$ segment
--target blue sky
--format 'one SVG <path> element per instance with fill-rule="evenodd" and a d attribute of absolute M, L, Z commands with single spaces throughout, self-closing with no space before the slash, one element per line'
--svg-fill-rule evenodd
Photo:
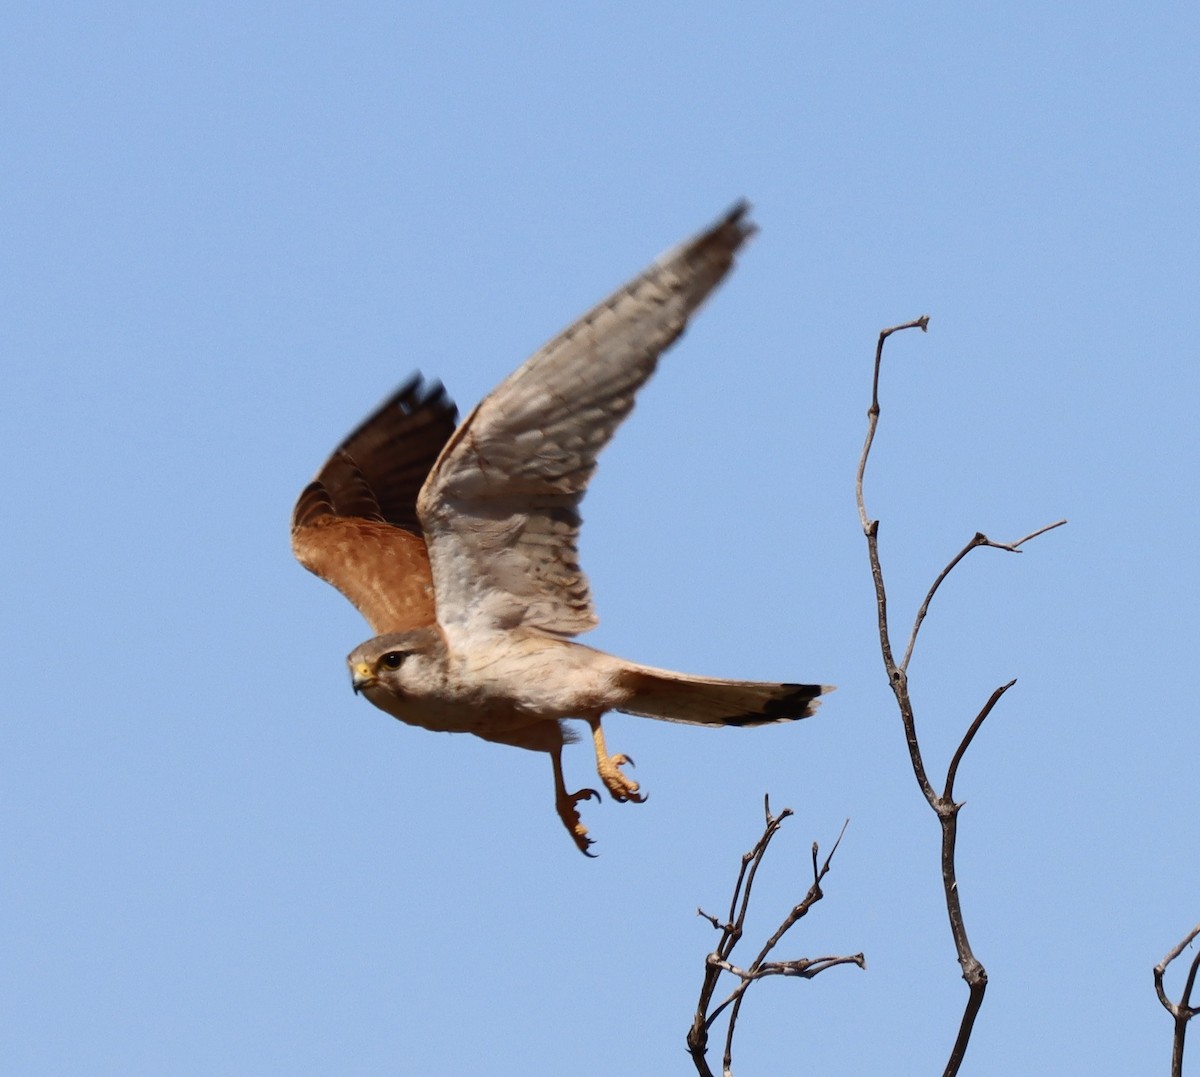
<path fill-rule="evenodd" d="M 1199 279 L 1195 5 L 646 5 L 270 4 L 18 4 L 0 43 L 3 122 L 4 594 L 2 1043 L 19 1073 L 690 1074 L 682 1044 L 714 934 L 694 910 L 721 911 L 740 855 L 760 833 L 762 794 L 796 811 L 759 876 L 750 943 L 767 934 L 807 886 L 809 846 L 851 823 L 818 907 L 781 948 L 784 957 L 865 950 L 869 968 L 757 986 L 743 1010 L 736 1073 L 940 1073 L 965 998 L 940 899 L 936 824 L 914 785 L 875 639 L 873 593 L 852 494 L 878 329 L 928 312 L 931 332 L 893 339 L 882 380 L 883 415 L 868 485 L 898 626 L 905 624 L 937 571 L 977 529 L 1004 541 L 1068 516 L 1020 556 L 977 550 L 939 593 L 911 669 L 912 693 L 934 775 L 994 686 L 1018 677 L 961 767 L 960 883 L 971 939 L 992 979 L 965 1073 L 1165 1072 L 1171 1025 L 1154 998 L 1149 970 L 1200 916 L 1196 815 L 1195 319 Z M 559 829 L 544 758 L 404 727 L 351 695 L 342 657 L 369 634 L 352 607 L 289 559 L 290 503 L 336 442 L 414 368 L 441 379 L 464 410 L 574 316 L 744 195 L 762 228 L 729 281 L 666 360 L 604 458 L 586 503 L 583 554 L 603 623 L 586 641 L 647 663 L 714 675 L 837 682 L 840 690 L 811 722 L 715 732 L 613 716 L 608 744 L 635 757 L 647 804 L 585 806 L 599 859 L 584 860 Z M 590 750 L 568 755 L 568 782 L 592 782 Z"/>

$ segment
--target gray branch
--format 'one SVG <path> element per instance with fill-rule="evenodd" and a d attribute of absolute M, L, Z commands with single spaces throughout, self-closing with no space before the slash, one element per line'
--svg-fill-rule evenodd
<path fill-rule="evenodd" d="M 687 1035 L 687 1047 L 700 1077 L 714 1077 L 706 1058 L 710 1029 L 721 1014 L 728 1010 L 722 1071 L 723 1077 L 732 1077 L 732 1042 L 742 1002 L 751 984 L 774 975 L 810 979 L 832 967 L 850 963 L 865 969 L 865 956 L 861 954 L 770 961 L 766 959 L 788 931 L 824 896 L 821 885 L 848 824 L 844 824 L 832 848 L 822 863 L 818 863 L 819 851 L 816 842 L 812 846 L 813 881 L 803 899 L 793 907 L 747 968 L 741 968 L 730 960 L 733 949 L 742 938 L 753 882 L 771 841 L 784 821 L 794 813 L 786 808 L 777 815 L 771 813 L 768 798 L 764 798 L 765 827 L 762 835 L 751 850 L 743 855 L 730 903 L 728 917 L 724 922 L 698 908 L 697 914 L 708 921 L 721 935 L 715 950 L 706 957 L 703 982 L 695 1014 Z M 713 1008 L 712 1001 L 722 974 L 728 974 L 738 981 L 726 998 Z"/>
<path fill-rule="evenodd" d="M 924 797 L 937 816 L 942 830 L 941 859 L 944 896 L 957 955 L 969 992 L 957 1035 L 944 1072 L 949 1077 L 959 1072 L 987 986 L 987 971 L 971 950 L 961 906 L 955 859 L 958 814 L 963 804 L 954 801 L 954 784 L 961 760 L 993 708 L 1015 680 L 996 688 L 969 726 L 948 764 L 943 794 L 939 795 L 928 778 L 916 729 L 915 717 L 908 686 L 908 669 L 921 625 L 941 584 L 970 551 L 981 546 L 1019 553 L 1021 545 L 1067 522 L 1063 520 L 1044 526 L 1011 543 L 996 542 L 978 532 L 950 561 L 933 582 L 917 612 L 902 660 L 896 663 L 892 648 L 885 583 L 879 552 L 879 521 L 868 517 L 864 494 L 864 476 L 880 418 L 879 385 L 885 341 L 895 332 L 916 328 L 927 332 L 929 317 L 922 317 L 880 332 L 875 355 L 871 402 L 868 412 L 868 428 L 856 476 L 856 497 L 875 589 L 880 647 L 887 675 L 901 716 L 913 772 Z"/>

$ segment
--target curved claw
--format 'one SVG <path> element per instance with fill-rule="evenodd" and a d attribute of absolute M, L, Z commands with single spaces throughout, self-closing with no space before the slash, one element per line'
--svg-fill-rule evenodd
<path fill-rule="evenodd" d="M 607 757 L 598 764 L 598 771 L 611 796 L 619 803 L 633 802 L 640 803 L 646 798 L 639 793 L 639 784 L 621 772 L 620 767 L 627 763 L 632 765 L 632 761 L 622 753 Z"/>
<path fill-rule="evenodd" d="M 589 847 L 595 842 L 587 836 L 586 828 L 580 823 L 576 823 L 574 827 L 569 830 L 578 850 L 589 858 L 596 858 L 597 854 L 590 852 Z"/>
<path fill-rule="evenodd" d="M 563 823 L 579 851 L 590 858 L 595 858 L 596 854 L 589 852 L 589 847 L 593 844 L 593 840 L 587 836 L 587 830 L 581 821 L 576 806 L 580 802 L 593 799 L 600 800 L 600 794 L 596 789 L 583 788 L 574 793 L 560 792 L 558 803 L 558 812 Z"/>

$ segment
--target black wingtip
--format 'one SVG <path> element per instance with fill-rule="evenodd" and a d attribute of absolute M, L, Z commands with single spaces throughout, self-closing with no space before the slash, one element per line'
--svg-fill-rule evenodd
<path fill-rule="evenodd" d="M 758 225 L 748 218 L 752 210 L 752 205 L 747 199 L 741 198 L 728 210 L 711 231 L 715 233 L 730 231 L 736 235 L 736 246 L 740 245 L 758 232 Z"/>
<path fill-rule="evenodd" d="M 422 410 L 436 411 L 446 416 L 452 421 L 457 419 L 457 407 L 449 398 L 441 381 L 436 379 L 427 382 L 420 371 L 415 371 L 409 377 L 348 435 L 343 439 L 339 448 L 344 448 L 353 442 L 384 414 L 396 409 L 405 415 L 410 415 Z"/>

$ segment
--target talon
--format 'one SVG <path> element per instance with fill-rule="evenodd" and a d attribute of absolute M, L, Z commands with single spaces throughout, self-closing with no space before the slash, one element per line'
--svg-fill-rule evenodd
<path fill-rule="evenodd" d="M 645 796 L 639 795 L 639 784 L 621 772 L 619 768 L 630 760 L 619 754 L 606 758 L 598 767 L 598 772 L 613 799 L 620 803 L 630 802 L 641 803 Z"/>
<path fill-rule="evenodd" d="M 574 826 L 570 828 L 571 835 L 579 851 L 590 858 L 595 858 L 597 854 L 589 852 L 589 847 L 594 843 L 592 839 L 587 836 L 587 828 L 580 822 L 576 822 Z"/>
<path fill-rule="evenodd" d="M 588 851 L 593 842 L 587 835 L 587 829 L 582 823 L 576 805 L 581 802 L 593 799 L 600 800 L 600 792 L 591 788 L 583 788 L 574 793 L 568 794 L 564 792 L 560 795 L 557 807 L 561 819 L 580 852 L 593 859 L 597 855 Z"/>
<path fill-rule="evenodd" d="M 611 796 L 619 803 L 631 802 L 640 803 L 644 801 L 644 796 L 640 795 L 638 783 L 621 772 L 620 767 L 626 764 L 634 765 L 632 760 L 627 755 L 620 753 L 610 755 L 606 746 L 599 715 L 594 715 L 587 719 L 591 727 L 596 755 L 598 773 Z"/>
<path fill-rule="evenodd" d="M 581 802 L 593 799 L 600 800 L 600 794 L 597 790 L 585 787 L 573 793 L 567 793 L 564 781 L 561 762 L 561 750 L 553 750 L 551 754 L 554 778 L 556 808 L 560 818 L 579 851 L 590 858 L 594 858 L 596 854 L 587 851 L 593 842 L 587 835 L 587 828 L 583 825 L 576 806 Z"/>

